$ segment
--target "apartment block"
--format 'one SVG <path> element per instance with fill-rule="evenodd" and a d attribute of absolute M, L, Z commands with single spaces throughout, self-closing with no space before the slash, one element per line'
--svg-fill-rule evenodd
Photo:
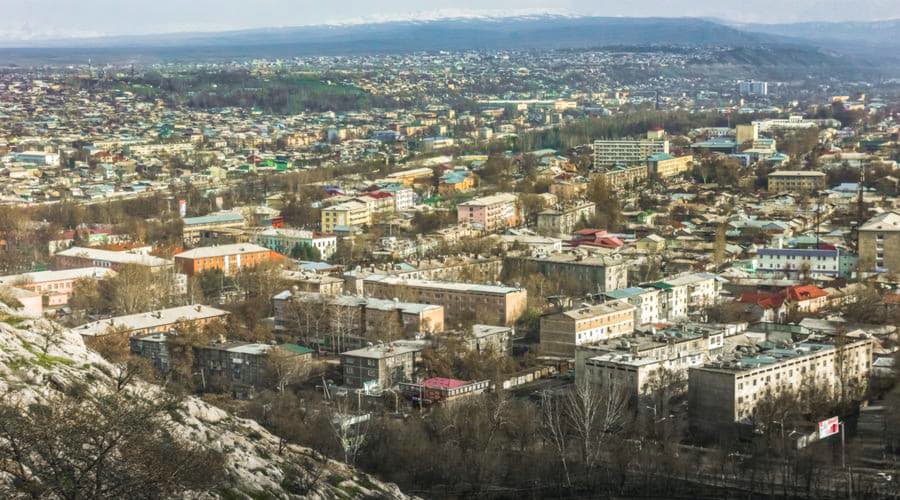
<path fill-rule="evenodd" d="M 439 305 L 403 302 L 377 298 L 345 295 L 333 296 L 292 290 L 287 290 L 273 296 L 275 325 L 275 331 L 312 338 L 315 345 L 321 349 L 329 351 L 351 348 L 358 348 L 384 337 L 411 338 L 418 334 L 432 334 L 444 331 L 444 308 Z M 339 345 L 330 337 L 333 331 L 340 331 L 343 336 Z"/>
<path fill-rule="evenodd" d="M 244 268 L 252 267 L 267 262 L 279 262 L 286 258 L 282 255 L 265 247 L 249 244 L 235 244 L 196 248 L 176 255 L 174 257 L 176 269 L 183 274 L 190 276 L 206 271 L 216 269 L 223 271 L 227 275 L 232 275 Z"/>
<path fill-rule="evenodd" d="M 402 382 L 412 382 L 416 365 L 421 358 L 421 352 L 425 346 L 420 343 L 402 341 L 365 347 L 360 349 L 344 352 L 340 354 L 344 385 L 348 388 L 373 390 L 390 388 Z"/>
<path fill-rule="evenodd" d="M 758 403 L 769 394 L 775 395 L 781 391 L 796 392 L 808 381 L 835 393 L 843 382 L 846 387 L 852 385 L 859 390 L 865 389 L 872 363 L 872 357 L 875 341 L 869 337 L 846 338 L 847 343 L 839 344 L 832 342 L 802 342 L 786 347 L 772 347 L 761 352 L 747 353 L 732 360 L 713 362 L 689 370 L 689 415 L 692 427 L 698 431 L 711 434 L 732 430 L 735 423 L 753 423 Z"/>
<path fill-rule="evenodd" d="M 666 179 L 689 173 L 693 165 L 693 155 L 685 155 L 676 157 L 666 153 L 656 153 L 648 157 L 647 161 L 649 169 L 649 175 L 657 179 Z"/>
<path fill-rule="evenodd" d="M 518 198 L 515 194 L 507 193 L 500 193 L 494 195 L 475 199 L 459 204 L 457 208 L 458 222 L 471 224 L 489 231 L 515 226 L 521 223 L 518 204 Z"/>
<path fill-rule="evenodd" d="M 527 290 L 523 289 L 503 286 L 420 280 L 381 275 L 372 275 L 362 281 L 365 296 L 389 299 L 399 298 L 409 302 L 440 305 L 444 307 L 445 321 L 449 323 L 466 322 L 475 322 L 493 325 L 512 325 L 526 309 Z"/>
<path fill-rule="evenodd" d="M 579 254 L 564 253 L 550 255 L 542 257 L 518 256 L 509 256 L 504 259 L 504 272 L 533 273 L 539 273 L 549 277 L 556 278 L 569 285 L 577 292 L 586 293 L 600 293 L 628 287 L 628 261 L 621 258 L 612 256 L 596 257 L 586 257 Z"/>
<path fill-rule="evenodd" d="M 648 177 L 648 167 L 646 164 L 632 165 L 622 165 L 618 164 L 604 169 L 604 170 L 596 175 L 603 178 L 610 189 L 623 189 L 633 187 L 645 181 Z"/>
<path fill-rule="evenodd" d="M 784 273 L 788 278 L 798 278 L 804 275 L 814 276 L 849 277 L 856 267 L 857 261 L 856 257 L 838 248 L 826 249 L 815 249 L 793 248 L 786 249 L 772 248 L 766 248 L 758 250 L 756 272 Z"/>
<path fill-rule="evenodd" d="M 635 399 L 652 396 L 657 391 L 662 389 L 658 374 L 662 369 L 674 377 L 683 377 L 686 381 L 689 368 L 700 366 L 722 353 L 725 348 L 726 330 L 711 325 L 690 324 L 641 334 L 634 334 L 576 347 L 575 364 L 576 382 L 605 386 L 612 384 L 624 387 L 630 398 Z"/>
<path fill-rule="evenodd" d="M 658 153 L 669 153 L 669 141 L 665 140 L 598 140 L 593 143 L 594 167 L 609 166 L 620 164 L 625 165 L 643 163 L 651 156 Z"/>
<path fill-rule="evenodd" d="M 305 245 L 317 249 L 323 260 L 330 258 L 337 249 L 337 237 L 333 235 L 323 234 L 312 231 L 284 228 L 269 228 L 262 231 L 254 233 L 251 238 L 251 242 L 284 255 L 291 255 L 294 248 Z"/>
<path fill-rule="evenodd" d="M 333 233 L 338 230 L 342 231 L 346 231 L 371 225 L 372 221 L 372 215 L 367 204 L 357 201 L 350 201 L 334 205 L 326 208 L 321 211 L 321 228 L 324 233 Z"/>
<path fill-rule="evenodd" d="M 858 232 L 859 270 L 863 272 L 884 272 L 895 273 L 900 272 L 900 213 L 894 212 L 885 212 L 872 218 L 860 226 Z"/>
<path fill-rule="evenodd" d="M 812 171 L 789 171 L 785 170 L 771 172 L 768 176 L 768 192 L 773 193 L 789 192 L 793 193 L 808 192 L 826 189 L 826 175 L 824 172 Z"/>
<path fill-rule="evenodd" d="M 567 236 L 574 232 L 578 223 L 583 220 L 588 221 L 592 220 L 596 212 L 596 205 L 592 202 L 583 202 L 560 209 L 550 209 L 539 212 L 537 218 L 537 232 L 543 236 L 563 237 Z"/>
<path fill-rule="evenodd" d="M 40 294 L 43 298 L 44 304 L 49 307 L 58 307 L 66 305 L 74 290 L 75 283 L 81 279 L 88 279 L 101 280 L 112 276 L 114 272 L 110 268 L 96 267 L 85 267 L 87 268 L 70 269 L 55 271 L 41 271 L 0 277 L 0 286 L 12 286 Z"/>
<path fill-rule="evenodd" d="M 613 301 L 595 305 L 585 305 L 579 308 L 559 313 L 544 315 L 540 321 L 540 342 L 542 354 L 571 358 L 575 356 L 576 346 L 598 342 L 625 335 L 631 334 L 634 330 L 634 306 L 622 301 Z"/>
<path fill-rule="evenodd" d="M 127 336 L 147 335 L 155 333 L 167 333 L 172 330 L 188 326 L 197 327 L 202 327 L 214 321 L 224 321 L 230 312 L 199 304 L 190 306 L 183 306 L 105 319 L 72 328 L 72 332 L 77 333 L 85 337 L 99 336 L 114 332 Z"/>
<path fill-rule="evenodd" d="M 661 290 L 654 288 L 631 287 L 629 288 L 620 289 L 609 291 L 604 294 L 609 300 L 623 300 L 634 306 L 634 323 L 636 326 L 660 322 L 660 306 Z"/>
<path fill-rule="evenodd" d="M 57 253 L 53 256 L 52 265 L 56 270 L 74 269 L 92 267 L 107 268 L 117 271 L 128 265 L 134 265 L 146 267 L 153 271 L 166 271 L 172 269 L 172 262 L 166 259 L 138 253 L 122 252 L 80 247 L 72 247 Z"/>
<path fill-rule="evenodd" d="M 646 285 L 645 287 L 660 289 L 659 316 L 661 320 L 669 321 L 681 318 L 687 317 L 689 313 L 701 310 L 718 302 L 724 280 L 716 275 L 709 273 L 694 273 L 681 275 Z"/>

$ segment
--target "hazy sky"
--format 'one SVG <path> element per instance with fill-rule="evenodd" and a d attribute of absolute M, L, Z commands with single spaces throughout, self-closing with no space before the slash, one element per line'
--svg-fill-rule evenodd
<path fill-rule="evenodd" d="M 740 21 L 773 23 L 812 20 L 872 20 L 900 18 L 900 0 L 743 0 L 419 0 L 90 0 L 0 0 L 0 38 L 16 38 L 158 33 L 180 31 L 208 31 L 275 26 L 291 26 L 365 19 L 410 18 L 439 11 L 446 15 L 487 10 L 492 12 L 513 13 L 530 9 L 613 16 L 710 16 Z"/>

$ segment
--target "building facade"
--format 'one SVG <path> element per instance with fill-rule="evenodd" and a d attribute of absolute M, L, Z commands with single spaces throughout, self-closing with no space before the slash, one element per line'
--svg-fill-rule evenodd
<path fill-rule="evenodd" d="M 467 223 L 482 228 L 487 231 L 492 231 L 504 228 L 516 226 L 521 222 L 519 212 L 518 199 L 516 195 L 508 193 L 500 193 L 494 195 L 475 199 L 462 203 L 457 206 L 458 223 Z"/>
<path fill-rule="evenodd" d="M 215 269 L 220 270 L 227 275 L 233 275 L 245 268 L 253 267 L 266 262 L 279 262 L 285 259 L 283 255 L 263 247 L 253 244 L 232 244 L 210 247 L 202 247 L 180 253 L 174 256 L 176 268 L 180 273 L 190 276 L 206 271 Z"/>
<path fill-rule="evenodd" d="M 659 153 L 669 153 L 669 141 L 665 140 L 598 140 L 593 143 L 594 167 L 609 166 L 620 164 L 625 165 L 643 163 L 652 155 Z"/>
<path fill-rule="evenodd" d="M 874 217 L 860 226 L 858 232 L 859 270 L 863 272 L 900 272 L 900 213 L 894 212 L 885 212 Z"/>
<path fill-rule="evenodd" d="M 587 306 L 559 313 L 542 316 L 540 323 L 540 338 L 541 352 L 545 355 L 574 358 L 576 346 L 598 342 L 625 335 L 631 334 L 634 330 L 634 307 L 623 301 L 612 301 L 606 303 Z"/>
<path fill-rule="evenodd" d="M 824 172 L 812 171 L 789 171 L 785 170 L 771 172 L 768 176 L 768 192 L 773 193 L 789 192 L 798 193 L 816 191 L 826 189 L 826 175 Z"/>

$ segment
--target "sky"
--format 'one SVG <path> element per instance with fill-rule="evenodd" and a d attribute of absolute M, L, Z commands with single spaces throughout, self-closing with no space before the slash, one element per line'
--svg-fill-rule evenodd
<path fill-rule="evenodd" d="M 714 17 L 733 21 L 774 23 L 806 21 L 880 20 L 900 18 L 900 0 L 858 0 L 850 3 L 845 0 L 505 0 L 342 0 L 334 1 L 312 0 L 0 0 L 0 39 L 15 40 L 200 31 L 210 31 L 377 20 L 453 17 L 482 13 L 507 15 L 543 12 L 612 16 Z"/>

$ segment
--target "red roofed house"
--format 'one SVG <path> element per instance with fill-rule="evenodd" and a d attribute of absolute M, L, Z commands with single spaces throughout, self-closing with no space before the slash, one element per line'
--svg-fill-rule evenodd
<path fill-rule="evenodd" d="M 746 292 L 741 294 L 738 300 L 739 303 L 750 305 L 758 307 L 761 312 L 761 321 L 774 322 L 782 320 L 787 312 L 784 302 L 784 296 L 780 293 L 752 292 Z"/>
<path fill-rule="evenodd" d="M 403 392 L 414 399 L 420 399 L 429 404 L 438 403 L 472 395 L 480 394 L 489 388 L 490 382 L 487 380 L 471 382 L 442 377 L 434 377 L 424 381 L 419 384 L 400 384 Z"/>
<path fill-rule="evenodd" d="M 821 289 L 813 285 L 798 285 L 789 287 L 784 290 L 785 300 L 790 310 L 800 312 L 805 312 L 809 313 L 818 311 L 827 305 L 828 293 Z"/>
<path fill-rule="evenodd" d="M 614 249 L 618 248 L 624 245 L 623 241 L 617 237 L 609 235 L 607 231 L 596 229 L 582 229 L 574 233 L 575 238 L 566 244 L 573 247 L 584 246 Z"/>

